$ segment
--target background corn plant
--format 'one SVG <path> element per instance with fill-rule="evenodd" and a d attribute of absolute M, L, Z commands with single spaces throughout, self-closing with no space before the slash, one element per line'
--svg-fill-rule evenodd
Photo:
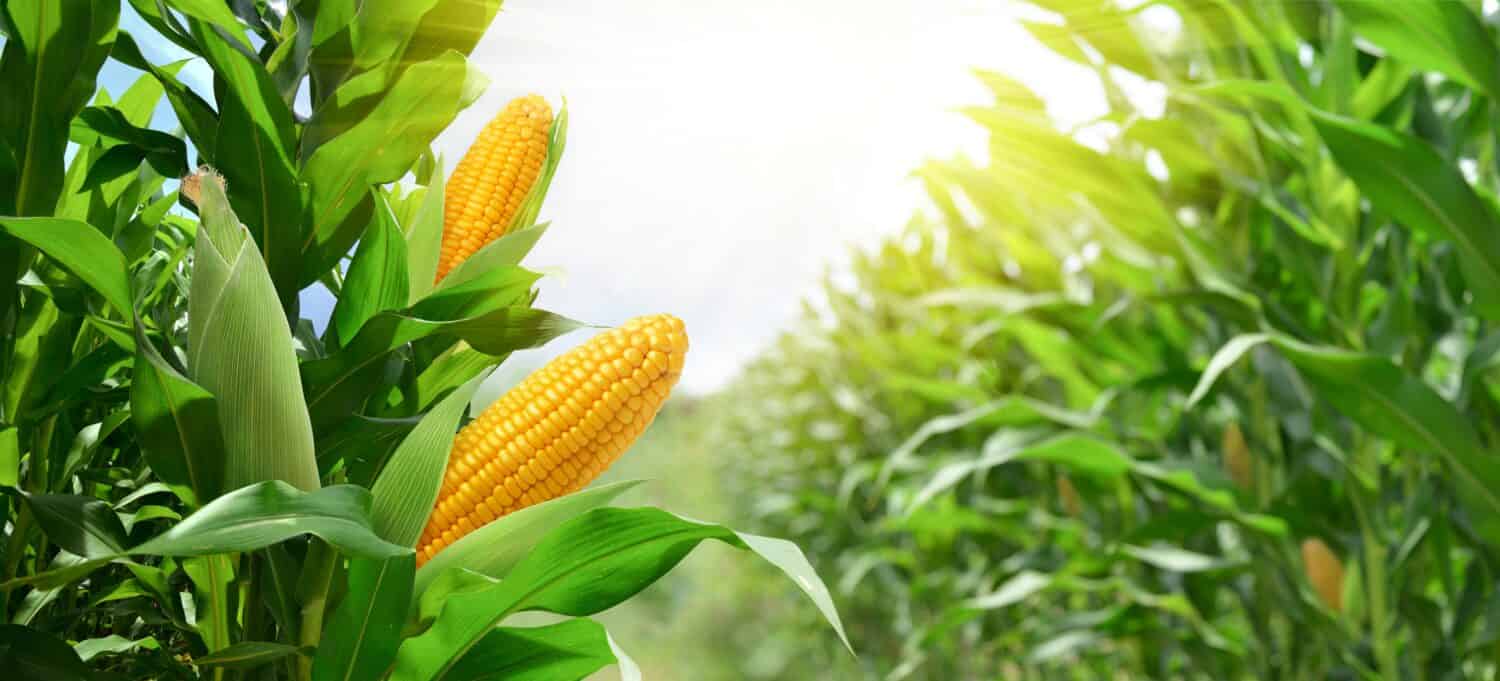
<path fill-rule="evenodd" d="M 793 576 L 838 627 L 827 592 L 795 546 L 646 508 L 606 508 L 632 481 L 595 488 L 517 512 L 452 545 L 440 559 L 416 569 L 412 548 L 434 500 L 456 429 L 480 380 L 512 351 L 541 344 L 581 324 L 534 307 L 536 274 L 518 265 L 547 227 L 532 224 L 566 140 L 566 110 L 551 127 L 546 165 L 520 213 L 523 223 L 434 285 L 443 222 L 444 172 L 429 143 L 486 85 L 466 57 L 499 9 L 499 0 L 222 2 L 191 0 L 3 0 L 0 8 L 0 398 L 0 485 L 7 514 L 0 580 L 0 665 L 24 678 L 407 679 L 580 678 L 619 660 L 627 677 L 633 667 L 590 615 L 626 599 L 662 575 L 705 538 L 755 552 Z M 185 63 L 154 63 L 139 48 L 148 41 L 169 41 L 211 67 L 213 92 L 196 91 L 178 78 Z M 299 294 L 310 285 L 326 288 L 338 301 L 322 334 L 298 313 Z M 118 99 L 95 85 L 107 59 L 141 72 Z M 565 616 L 542 628 L 496 627 L 512 615 L 533 609 Z M 164 99 L 175 130 L 151 128 L 153 114 Z"/>
<path fill-rule="evenodd" d="M 1026 28 L 1052 51 L 1096 73 L 1110 112 L 1077 128 L 1059 128 L 1039 98 L 1006 74 L 979 73 L 995 101 L 965 112 L 990 133 L 989 159 L 934 162 L 919 170 L 934 206 L 881 248 L 855 256 L 850 284 L 830 285 L 802 322 L 711 407 L 725 416 L 714 442 L 746 452 L 727 484 L 748 513 L 799 541 L 837 585 L 869 678 L 1492 679 L 1499 674 L 1494 603 L 1500 526 L 1496 361 L 1500 258 L 1495 126 L 1500 80 L 1494 23 L 1479 2 L 1033 0 Z M 787 663 L 764 676 L 803 679 L 798 660 L 828 659 L 791 635 L 779 637 Z"/>

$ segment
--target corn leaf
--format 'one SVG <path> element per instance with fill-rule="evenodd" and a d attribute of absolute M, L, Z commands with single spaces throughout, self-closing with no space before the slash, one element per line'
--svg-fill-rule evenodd
<path fill-rule="evenodd" d="M 337 485 L 306 493 L 281 481 L 269 481 L 233 491 L 217 498 L 165 532 L 129 550 L 129 554 L 193 556 L 243 552 L 266 547 L 299 535 L 312 534 L 333 545 L 347 555 L 359 557 L 384 558 L 410 553 L 410 549 L 386 542 L 374 533 L 369 520 L 370 496 L 368 490 L 350 485 Z"/>
<path fill-rule="evenodd" d="M 443 678 L 447 681 L 483 681 L 497 679 L 512 681 L 543 681 L 553 679 L 582 679 L 617 661 L 608 636 L 602 625 L 589 619 L 578 618 L 546 626 L 531 628 L 499 627 L 485 635 Z"/>
<path fill-rule="evenodd" d="M 8 490 L 30 508 L 37 523 L 50 540 L 68 552 L 87 558 L 99 558 L 121 554 L 128 542 L 125 529 L 109 503 L 93 497 L 63 494 L 35 494 L 17 490 Z"/>
<path fill-rule="evenodd" d="M 441 157 L 435 161 L 435 166 L 421 202 L 410 225 L 404 225 L 408 252 L 409 297 L 408 304 L 413 304 L 425 297 L 433 290 L 441 252 L 441 244 L 444 228 L 445 177 Z"/>
<path fill-rule="evenodd" d="M 182 567 L 194 586 L 194 603 L 196 610 L 195 626 L 206 648 L 211 652 L 225 649 L 233 643 L 233 634 L 230 629 L 232 617 L 227 597 L 234 578 L 234 563 L 229 556 L 211 553 L 182 560 Z"/>
<path fill-rule="evenodd" d="M 124 257 L 111 241 L 91 225 L 81 221 L 56 218 L 8 218 L 0 218 L 0 230 L 35 247 L 77 276 L 97 292 L 123 316 L 133 315 L 132 295 Z"/>
<path fill-rule="evenodd" d="M 1464 179 L 1459 170 L 1442 158 L 1429 144 L 1412 135 L 1381 126 L 1314 111 L 1313 120 L 1337 162 L 1374 206 L 1409 228 L 1436 238 L 1450 240 L 1456 246 L 1467 283 L 1474 296 L 1476 309 L 1490 319 L 1500 319 L 1500 241 L 1494 238 L 1500 231 L 1500 222 Z"/>
<path fill-rule="evenodd" d="M 477 315 L 443 320 L 417 317 L 395 312 L 382 313 L 371 320 L 347 347 L 335 355 L 302 364 L 302 374 L 308 388 L 307 401 L 320 431 L 352 414 L 374 391 L 381 381 L 379 361 L 396 348 L 417 340 L 440 334 L 456 338 L 487 354 L 502 355 L 515 350 L 541 346 L 552 339 L 580 327 L 578 322 L 546 311 L 520 306 L 498 308 Z M 413 313 L 432 310 L 412 309 Z"/>
<path fill-rule="evenodd" d="M 70 122 L 95 92 L 96 77 L 116 37 L 120 3 L 88 0 L 55 0 L 51 2 L 7 2 L 5 13 L 12 34 L 0 56 L 0 138 L 14 162 L 0 163 L 0 215 L 46 215 L 52 212 L 62 189 Z"/>
<path fill-rule="evenodd" d="M 81 660 L 71 646 L 43 631 L 15 624 L 0 624 L 0 664 L 11 674 L 20 679 L 94 679 L 94 671 Z"/>
<path fill-rule="evenodd" d="M 495 269 L 516 266 L 532 249 L 549 227 L 549 223 L 543 223 L 517 230 L 506 234 L 485 245 L 450 271 L 437 285 L 438 290 L 446 289 L 468 283 Z"/>
<path fill-rule="evenodd" d="M 502 578 L 552 529 L 583 513 L 608 504 L 625 492 L 641 484 L 642 480 L 628 480 L 585 489 L 521 509 L 490 522 L 465 535 L 429 560 L 417 571 L 414 597 L 437 606 L 441 606 L 441 593 L 433 593 L 430 601 L 426 590 L 438 576 L 451 569 L 461 568 L 494 578 Z M 437 608 L 428 606 L 421 609 L 435 614 Z"/>
<path fill-rule="evenodd" d="M 141 445 L 151 469 L 163 482 L 189 491 L 190 504 L 213 499 L 223 488 L 223 440 L 217 403 L 211 394 L 179 373 L 164 360 L 137 324 L 135 372 L 131 385 L 131 420 L 141 438 Z"/>
<path fill-rule="evenodd" d="M 296 654 L 306 654 L 306 650 L 287 644 L 264 641 L 241 641 L 215 651 L 209 654 L 193 658 L 193 663 L 196 667 L 211 669 L 252 669 Z"/>
<path fill-rule="evenodd" d="M 1337 0 L 1337 6 L 1352 24 L 1357 33 L 1406 63 L 1420 69 L 1438 71 L 1461 82 L 1493 99 L 1500 97 L 1500 58 L 1493 39 L 1481 20 L 1463 2 L 1380 2 L 1369 0 Z"/>
<path fill-rule="evenodd" d="M 1468 508 L 1471 523 L 1492 542 L 1500 542 L 1500 466 L 1483 446 L 1470 422 L 1452 405 L 1421 379 L 1411 375 L 1384 357 L 1309 345 L 1284 337 L 1275 338 L 1276 347 L 1291 360 L 1318 395 L 1367 430 L 1419 455 L 1436 455 L 1454 475 L 1457 491 Z"/>
<path fill-rule="evenodd" d="M 408 275 L 406 271 L 407 256 L 406 243 L 385 200 L 377 196 L 372 219 L 351 261 L 341 294 L 333 310 L 332 319 L 336 344 L 341 345 L 354 338 L 364 323 L 377 313 L 402 307 L 408 303 Z"/>
<path fill-rule="evenodd" d="M 303 283 L 315 280 L 344 254 L 365 223 L 348 219 L 369 203 L 371 185 L 395 181 L 405 174 L 438 134 L 459 111 L 469 68 L 462 55 L 450 52 L 407 68 L 387 92 L 383 90 L 384 76 L 377 72 L 366 73 L 347 82 L 310 119 L 304 138 L 302 175 L 311 188 L 312 225 L 303 239 Z M 366 98 L 380 94 L 371 107 Z"/>
<path fill-rule="evenodd" d="M 131 35 L 122 31 L 117 37 L 112 49 L 111 56 L 122 63 L 149 73 L 163 86 L 169 103 L 188 136 L 192 141 L 200 162 L 211 163 L 216 159 L 214 153 L 219 119 L 213 108 L 175 75 L 187 61 L 181 61 L 159 67 L 146 60 Z"/>
<path fill-rule="evenodd" d="M 448 601 L 428 631 L 403 642 L 390 678 L 394 681 L 443 679 L 486 634 L 511 614 L 528 610 L 540 610 L 571 616 L 585 616 L 607 609 L 640 591 L 666 573 L 704 539 L 715 539 L 738 548 L 751 550 L 785 572 L 810 597 L 848 646 L 827 589 L 795 545 L 779 540 L 737 533 L 722 526 L 693 522 L 654 508 L 625 509 L 599 508 L 579 516 L 552 531 L 501 580 Z"/>
<path fill-rule="evenodd" d="M 398 446 L 372 487 L 373 504 L 372 517 L 377 534 L 389 542 L 405 546 L 414 546 L 437 499 L 457 428 L 484 376 L 478 376 L 446 397 L 423 418 Z"/>
<path fill-rule="evenodd" d="M 351 681 L 380 678 L 396 655 L 410 602 L 415 555 L 407 554 L 384 559 L 353 559 L 349 565 L 346 595 L 334 615 L 313 659 L 312 681 Z"/>

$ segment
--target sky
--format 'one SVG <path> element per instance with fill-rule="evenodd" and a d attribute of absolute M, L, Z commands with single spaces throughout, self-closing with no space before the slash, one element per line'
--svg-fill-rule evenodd
<path fill-rule="evenodd" d="M 797 316 L 802 298 L 816 294 L 825 271 L 838 271 L 851 246 L 871 246 L 902 227 L 924 200 L 910 172 L 924 160 L 962 153 L 983 159 L 984 133 L 953 109 L 988 101 L 987 92 L 970 73 L 976 67 L 1011 72 L 1040 91 L 1063 119 L 1081 121 L 1104 110 L 1083 69 L 1052 56 L 1028 37 L 1004 2 L 871 0 L 640 0 L 626 4 L 595 0 L 509 0 L 470 59 L 492 79 L 489 91 L 439 138 L 437 146 L 452 165 L 485 122 L 511 98 L 533 92 L 570 105 L 568 146 L 541 216 L 553 225 L 526 263 L 551 274 L 540 283 L 539 306 L 591 323 L 614 324 L 641 313 L 670 312 L 685 319 L 692 345 L 679 390 L 700 393 L 721 387 Z M 531 366 L 580 342 L 580 334 L 531 353 L 515 365 Z"/>
<path fill-rule="evenodd" d="M 592 324 L 613 325 L 639 314 L 669 312 L 685 319 L 692 345 L 679 390 L 701 394 L 721 387 L 797 317 L 804 297 L 816 297 L 825 274 L 838 275 L 852 247 L 872 247 L 901 228 L 925 200 L 910 171 L 929 158 L 984 157 L 985 134 L 955 109 L 989 101 L 988 93 L 971 74 L 974 68 L 1004 71 L 1038 91 L 1057 120 L 1076 124 L 1103 113 L 1105 106 L 1085 69 L 1054 56 L 1031 39 L 1017 21 L 1019 10 L 1003 0 L 724 0 L 508 0 L 470 59 L 490 80 L 490 87 L 435 143 L 451 169 L 484 124 L 512 98 L 535 92 L 558 104 L 567 97 L 570 119 L 567 149 L 540 217 L 553 225 L 525 264 L 544 273 L 537 305 Z M 509 360 L 476 401 L 485 401 L 532 368 L 582 341 L 590 331 L 580 331 Z M 165 64 L 191 55 L 153 35 L 127 7 L 121 26 L 140 38 L 148 60 Z M 316 286 L 304 293 L 303 314 L 322 327 L 333 301 Z M 109 61 L 99 82 L 117 97 L 140 74 Z M 211 71 L 196 59 L 182 70 L 182 79 L 211 102 Z M 164 102 L 152 126 L 171 130 L 177 124 Z"/>

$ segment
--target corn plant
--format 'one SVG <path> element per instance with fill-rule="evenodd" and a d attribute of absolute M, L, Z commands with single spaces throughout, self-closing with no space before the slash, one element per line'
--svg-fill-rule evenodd
<path fill-rule="evenodd" d="M 831 285 L 803 319 L 721 399 L 722 437 L 747 453 L 729 484 L 762 491 L 745 510 L 809 548 L 814 564 L 836 575 L 867 676 L 888 679 L 1497 679 L 1494 575 L 1500 566 L 1495 364 L 1500 234 L 1494 100 L 1500 89 L 1495 21 L 1477 2 L 1032 1 L 1025 28 L 1050 50 L 1094 74 L 1110 108 L 1103 118 L 1067 128 L 1016 77 L 979 73 L 995 100 L 965 112 L 990 133 L 989 159 L 932 162 L 918 171 L 933 200 L 904 233 L 854 260 L 851 285 Z M 824 654 L 794 646 L 789 660 Z M 801 678 L 794 665 L 771 677 Z"/>
<path fill-rule="evenodd" d="M 586 486 L 648 426 L 684 367 L 687 328 L 670 315 L 637 318 L 559 357 L 471 421 L 467 412 L 476 387 L 509 355 L 585 325 L 535 306 L 537 274 L 519 264 L 547 229 L 536 217 L 564 148 L 568 113 L 533 95 L 498 113 L 447 181 L 430 143 L 487 85 L 467 57 L 499 9 L 499 0 L 229 2 L 176 0 L 0 0 L 0 477 L 7 519 L 0 565 L 0 664 L 23 679 L 579 679 L 616 662 L 628 678 L 634 666 L 591 615 L 631 598 L 708 538 L 756 553 L 789 574 L 842 635 L 829 595 L 796 545 L 646 508 L 614 508 L 609 502 L 639 481 Z M 184 63 L 155 63 L 140 47 L 169 41 L 211 68 L 211 93 L 181 80 Z M 117 98 L 96 85 L 107 59 L 141 72 L 138 81 Z M 308 287 L 326 288 L 336 302 L 324 325 L 303 317 L 299 299 Z M 516 627 L 512 616 L 529 610 L 555 613 L 554 624 Z M 163 98 L 176 129 L 150 127 Z"/>

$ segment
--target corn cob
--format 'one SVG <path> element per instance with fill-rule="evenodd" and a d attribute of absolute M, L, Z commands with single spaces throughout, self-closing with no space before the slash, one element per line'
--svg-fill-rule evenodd
<path fill-rule="evenodd" d="M 1319 596 L 1331 610 L 1339 613 L 1342 609 L 1342 597 L 1344 578 L 1344 568 L 1341 562 L 1331 549 L 1321 539 L 1311 538 L 1303 541 L 1301 545 L 1301 553 L 1308 579 Z"/>
<path fill-rule="evenodd" d="M 1083 506 L 1081 497 L 1076 487 L 1067 475 L 1059 475 L 1056 480 L 1057 489 L 1063 509 L 1071 516 L 1075 518 L 1083 518 Z"/>
<path fill-rule="evenodd" d="M 1243 490 L 1251 489 L 1253 482 L 1252 460 L 1244 434 L 1236 422 L 1231 422 L 1225 430 L 1222 439 L 1222 453 L 1225 469 L 1234 484 Z"/>
<path fill-rule="evenodd" d="M 514 99 L 488 123 L 455 168 L 447 184 L 444 211 L 444 231 L 436 277 L 439 281 L 454 268 L 485 245 L 506 233 L 539 175 L 546 159 L 553 114 L 545 99 L 536 94 Z"/>
<path fill-rule="evenodd" d="M 523 380 L 459 432 L 454 442 L 439 496 L 418 544 L 417 559 L 419 565 L 467 533 L 513 511 L 575 491 L 587 485 L 624 452 L 652 420 L 682 371 L 688 344 L 684 323 L 669 314 L 637 317 L 556 358 Z"/>

